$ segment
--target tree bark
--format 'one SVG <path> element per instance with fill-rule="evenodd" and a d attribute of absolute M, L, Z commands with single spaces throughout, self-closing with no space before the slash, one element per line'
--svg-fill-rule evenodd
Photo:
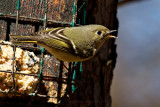
<path fill-rule="evenodd" d="M 112 82 L 113 74 L 113 70 L 115 66 L 116 62 L 116 56 L 117 58 L 115 41 L 113 38 L 112 40 L 106 41 L 106 42 L 99 51 L 97 55 L 91 59 L 87 61 L 83 62 L 83 70 L 81 79 L 80 84 L 78 88 L 73 95 L 66 99 L 61 102 L 60 106 L 73 107 L 111 107 L 111 103 L 110 88 Z M 103 25 L 110 29 L 111 30 L 117 30 L 118 28 L 118 23 L 116 15 L 117 11 L 117 4 L 118 0 L 88 0 L 88 4 L 86 8 L 87 9 L 86 18 L 86 24 L 98 24 Z M 114 33 L 115 36 L 118 33 Z"/>

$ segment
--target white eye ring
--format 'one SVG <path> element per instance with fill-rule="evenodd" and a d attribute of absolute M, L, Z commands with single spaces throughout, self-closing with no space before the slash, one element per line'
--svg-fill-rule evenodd
<path fill-rule="evenodd" d="M 97 31 L 97 35 L 101 35 L 102 33 L 102 31 Z"/>

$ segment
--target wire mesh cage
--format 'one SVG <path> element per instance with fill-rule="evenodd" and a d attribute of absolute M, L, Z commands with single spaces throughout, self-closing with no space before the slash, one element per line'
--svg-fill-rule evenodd
<path fill-rule="evenodd" d="M 24 99 L 30 99 L 29 101 L 37 100 L 45 103 L 49 102 L 57 104 L 60 102 L 63 97 L 69 97 L 74 91 L 78 85 L 78 81 L 82 71 L 82 66 L 81 62 L 70 63 L 59 61 L 53 56 L 43 49 L 45 48 L 35 45 L 20 45 L 16 46 L 8 42 L 4 41 L 10 41 L 9 34 L 14 34 L 27 35 L 31 33 L 36 32 L 40 30 L 46 29 L 46 27 L 73 26 L 73 27 L 78 23 L 85 24 L 85 11 L 83 11 L 83 16 L 77 17 L 77 12 L 81 13 L 79 12 L 86 6 L 87 0 L 78 5 L 78 10 L 77 7 L 77 0 L 2 0 L 0 3 L 0 48 L 0 95 L 1 99 L 0 104 L 2 104 L 6 102 L 9 103 L 7 99 L 11 98 L 23 100 Z M 80 22 L 81 17 L 83 22 L 84 23 Z"/>

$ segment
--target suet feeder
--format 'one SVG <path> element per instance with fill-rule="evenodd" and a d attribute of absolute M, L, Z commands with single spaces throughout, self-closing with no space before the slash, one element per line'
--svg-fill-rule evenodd
<path fill-rule="evenodd" d="M 31 104 L 31 102 L 35 102 L 34 105 L 39 104 L 38 102 L 45 104 L 56 104 L 61 103 L 61 99 L 64 97 L 69 97 L 74 91 L 78 86 L 78 81 L 80 77 L 82 70 L 82 66 L 81 62 L 70 63 L 58 61 L 55 57 L 50 55 L 47 51 L 45 51 L 43 47 L 41 47 L 34 45 L 22 45 L 16 46 L 12 44 L 9 44 L 5 42 L 1 42 L 0 45 L 9 46 L 13 48 L 12 69 L 10 70 L 0 70 L 0 72 L 11 74 L 12 82 L 9 91 L 0 90 L 0 95 L 3 94 L 3 97 L 0 97 L 0 105 L 9 104 L 19 105 L 26 104 Z M 73 27 L 80 24 L 85 24 L 85 16 L 86 12 L 85 9 L 87 4 L 87 0 L 81 3 L 75 0 L 2 0 L 0 3 L 0 40 L 10 41 L 9 34 L 15 34 L 26 35 L 48 28 L 66 26 L 71 26 Z M 25 50 L 32 51 L 40 58 L 39 65 L 39 72 L 36 74 L 26 74 L 18 71 L 16 67 L 20 64 L 15 59 L 16 53 L 15 51 L 17 47 Z M 18 93 L 16 80 L 15 76 L 19 75 L 31 76 L 39 79 L 33 92 L 27 93 Z M 78 6 L 77 3 L 78 2 Z"/>

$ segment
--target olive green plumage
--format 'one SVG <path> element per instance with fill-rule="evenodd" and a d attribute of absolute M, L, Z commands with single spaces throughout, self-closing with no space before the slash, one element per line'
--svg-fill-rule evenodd
<path fill-rule="evenodd" d="M 114 31 L 111 31 L 105 27 L 100 25 L 85 25 L 87 26 L 73 27 L 66 27 L 54 28 L 46 30 L 41 31 L 36 33 L 29 36 L 24 36 L 10 35 L 10 39 L 11 38 L 13 43 L 15 44 L 24 43 L 34 43 L 44 47 L 47 50 L 53 55 L 59 59 L 59 60 L 71 62 L 88 60 L 88 59 L 92 57 L 96 54 L 98 50 L 103 44 L 107 39 L 112 38 L 116 38 L 116 37 L 109 34 L 113 32 Z"/>

